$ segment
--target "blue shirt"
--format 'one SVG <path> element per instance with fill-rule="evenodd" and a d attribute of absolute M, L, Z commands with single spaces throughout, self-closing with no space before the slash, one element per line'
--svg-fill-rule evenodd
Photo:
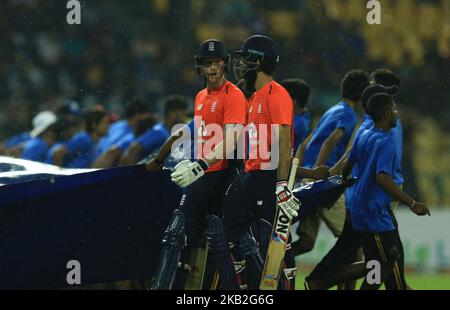
<path fill-rule="evenodd" d="M 47 144 L 43 139 L 36 137 L 25 142 L 24 147 L 22 153 L 22 158 L 24 159 L 41 162 L 45 162 L 47 154 L 48 149 L 48 145 Z"/>
<path fill-rule="evenodd" d="M 295 154 L 298 148 L 308 135 L 310 131 L 311 121 L 310 113 L 308 112 L 304 112 L 299 115 L 295 115 L 294 118 L 294 154 Z"/>
<path fill-rule="evenodd" d="M 142 157 L 144 157 L 148 155 L 163 145 L 167 138 L 169 138 L 170 134 L 169 130 L 161 123 L 157 123 L 149 130 L 137 139 L 137 141 L 144 150 Z"/>
<path fill-rule="evenodd" d="M 403 146 L 403 131 L 401 123 L 398 117 L 395 127 L 390 130 L 390 134 L 391 134 L 395 144 L 396 153 L 398 160 L 394 176 L 394 182 L 399 185 L 403 184 L 404 180 L 401 166 Z M 367 113 L 364 116 L 363 122 L 355 135 L 355 139 L 364 131 L 373 127 L 374 123 L 371 117 Z"/>
<path fill-rule="evenodd" d="M 129 124 L 127 120 L 121 120 L 116 122 L 109 127 L 108 134 L 104 137 L 100 139 L 96 152 L 96 157 L 100 156 L 101 154 L 105 152 L 113 145 L 117 143 L 127 135 L 134 132 L 133 128 Z"/>
<path fill-rule="evenodd" d="M 403 184 L 404 182 L 403 174 L 401 165 L 402 161 L 403 145 L 403 130 L 402 125 L 400 121 L 400 118 L 397 118 L 396 126 L 390 130 L 390 131 L 395 143 L 397 157 L 398 159 L 398 164 L 395 171 L 394 182 L 397 184 Z"/>
<path fill-rule="evenodd" d="M 355 140 L 360 136 L 358 135 L 362 134 L 365 130 L 370 129 L 373 127 L 374 123 L 372 119 L 369 115 L 365 113 L 363 119 L 363 121 L 357 131 L 355 135 L 354 140 Z"/>
<path fill-rule="evenodd" d="M 393 178 L 395 183 L 399 185 L 403 184 L 404 182 L 401 165 L 402 153 L 403 144 L 402 137 L 402 127 L 399 117 L 397 120 L 396 127 L 392 128 L 390 131 L 396 147 L 396 154 L 398 159 Z M 372 118 L 368 114 L 364 114 L 363 122 L 362 123 L 356 132 L 354 141 L 366 130 L 371 129 L 374 125 Z M 345 195 L 346 207 L 350 212 L 350 202 L 353 198 L 354 187 L 350 187 L 346 189 Z M 353 166 L 352 175 L 355 176 L 358 174 L 357 167 Z"/>
<path fill-rule="evenodd" d="M 53 160 L 53 156 L 55 152 L 65 145 L 65 142 L 57 142 L 53 144 L 47 152 L 46 163 L 50 164 L 54 164 Z"/>
<path fill-rule="evenodd" d="M 23 143 L 31 139 L 29 132 L 23 132 L 23 133 L 16 135 L 13 136 L 9 138 L 4 142 L 4 146 L 7 148 L 18 146 Z"/>
<path fill-rule="evenodd" d="M 349 156 L 349 161 L 354 162 L 358 172 L 356 176 L 358 179 L 354 186 L 354 192 L 350 205 L 352 224 L 356 230 L 370 232 L 378 232 L 391 231 L 395 229 L 392 219 L 388 211 L 392 198 L 377 183 L 376 176 L 381 173 L 385 173 L 393 177 L 398 159 L 396 153 L 394 141 L 391 134 L 375 127 L 373 127 L 359 135 L 355 141 Z"/>
<path fill-rule="evenodd" d="M 87 132 L 81 132 L 76 135 L 68 141 L 66 145 L 68 153 L 64 165 L 65 167 L 74 168 L 89 168 L 92 164 L 95 158 L 96 150 L 96 146 L 94 142 L 90 136 Z"/>
<path fill-rule="evenodd" d="M 322 117 L 313 132 L 313 136 L 307 146 L 304 156 L 302 166 L 309 168 L 314 167 L 317 158 L 324 141 L 337 129 L 344 129 L 344 135 L 341 141 L 335 147 L 326 164 L 327 166 L 332 167 L 341 157 L 345 151 L 357 122 L 357 116 L 352 107 L 344 102 L 342 101 L 329 109 Z"/>
<path fill-rule="evenodd" d="M 119 141 L 115 144 L 113 145 L 115 146 L 123 153 L 132 143 L 135 139 L 135 134 L 132 132 L 126 135 Z"/>

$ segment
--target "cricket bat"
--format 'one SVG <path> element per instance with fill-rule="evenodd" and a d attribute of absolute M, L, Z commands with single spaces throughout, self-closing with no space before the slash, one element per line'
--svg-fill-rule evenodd
<path fill-rule="evenodd" d="M 287 215 L 279 208 L 277 208 L 272 231 L 269 243 L 267 255 L 265 261 L 264 267 L 260 284 L 260 290 L 277 290 L 283 262 L 291 224 L 291 221 Z M 298 158 L 293 158 L 288 184 L 288 186 L 291 190 L 295 181 L 296 173 L 299 162 Z"/>
<path fill-rule="evenodd" d="M 206 240 L 201 245 L 191 250 L 191 255 L 189 264 L 191 268 L 190 273 L 186 280 L 184 287 L 185 290 L 201 290 L 202 288 L 207 258 L 208 248 Z"/>

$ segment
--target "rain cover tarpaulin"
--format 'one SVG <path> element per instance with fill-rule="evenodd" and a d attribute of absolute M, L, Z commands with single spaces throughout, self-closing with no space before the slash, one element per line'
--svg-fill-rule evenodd
<path fill-rule="evenodd" d="M 0 188 L 0 289 L 55 288 L 67 286 L 66 276 L 69 271 L 66 267 L 67 261 L 74 260 L 81 262 L 81 284 L 107 282 L 152 276 L 158 260 L 161 236 L 169 220 L 173 209 L 178 205 L 181 194 L 180 189 L 170 181 L 169 171 L 150 173 L 146 171 L 144 165 L 133 166 L 94 171 L 65 176 L 51 176 L 42 174 L 43 179 L 28 181 L 24 178 L 22 183 L 13 182 Z"/>

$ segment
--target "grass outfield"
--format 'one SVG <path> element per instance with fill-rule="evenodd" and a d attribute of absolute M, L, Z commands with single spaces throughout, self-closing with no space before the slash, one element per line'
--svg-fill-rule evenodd
<path fill-rule="evenodd" d="M 406 273 L 406 280 L 411 288 L 417 290 L 450 290 L 450 274 L 428 274 L 410 273 Z M 304 279 L 308 274 L 305 272 L 301 272 L 297 275 L 296 284 L 296 288 L 300 290 L 304 290 Z M 358 288 L 362 280 L 358 282 L 357 288 Z"/>

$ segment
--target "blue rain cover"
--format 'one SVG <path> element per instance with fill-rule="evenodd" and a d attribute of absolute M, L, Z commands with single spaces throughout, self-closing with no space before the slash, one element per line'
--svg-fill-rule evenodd
<path fill-rule="evenodd" d="M 123 167 L 94 171 L 66 176 L 50 175 L 41 172 L 38 176 L 22 179 L 22 182 L 3 180 L 4 186 L 0 187 L 0 289 L 60 288 L 67 286 L 66 277 L 70 270 L 65 268 L 69 260 L 78 260 L 81 265 L 81 284 L 87 284 L 148 277 L 153 275 L 159 257 L 160 241 L 173 209 L 178 205 L 181 194 L 180 189 L 170 181 L 169 171 L 150 173 L 146 171 L 144 165 Z"/>

